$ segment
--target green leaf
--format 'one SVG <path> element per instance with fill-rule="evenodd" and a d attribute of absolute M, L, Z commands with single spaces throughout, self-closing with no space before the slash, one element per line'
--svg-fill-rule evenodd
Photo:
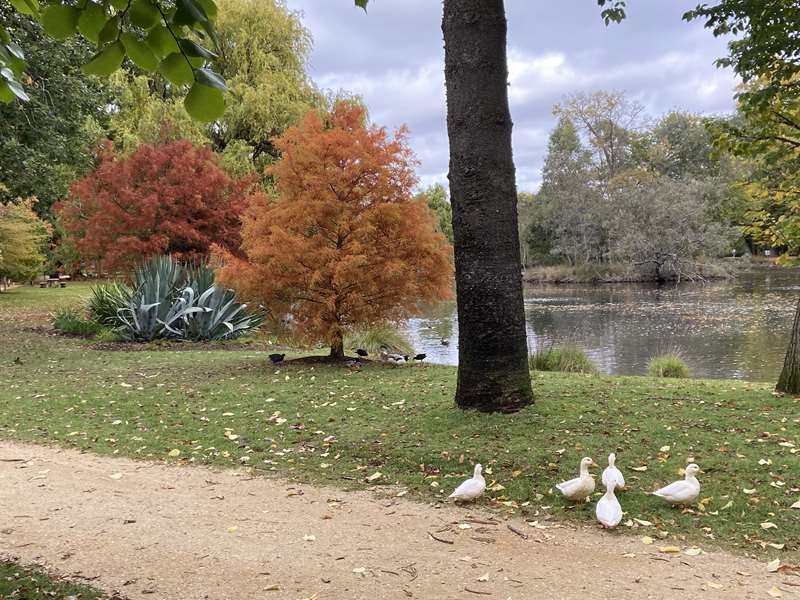
<path fill-rule="evenodd" d="M 362 8 L 366 13 L 368 2 L 369 0 L 355 0 L 355 4 L 356 6 Z"/>
<path fill-rule="evenodd" d="M 160 18 L 160 14 L 157 9 L 150 0 L 133 0 L 129 12 L 130 22 L 135 26 L 144 29 L 150 29 L 159 23 Z"/>
<path fill-rule="evenodd" d="M 23 14 L 32 15 L 38 14 L 39 6 L 38 0 L 10 0 L 13 7 L 19 12 Z"/>
<path fill-rule="evenodd" d="M 0 81 L 0 102 L 5 103 L 11 102 L 15 97 L 14 93 L 10 89 L 5 81 Z"/>
<path fill-rule="evenodd" d="M 194 81 L 194 77 L 192 69 L 182 54 L 178 53 L 172 53 L 162 60 L 158 67 L 158 71 L 171 83 L 175 85 L 180 85 L 192 83 Z"/>
<path fill-rule="evenodd" d="M 104 6 L 90 2 L 81 12 L 78 22 L 78 31 L 89 40 L 97 44 L 99 40 L 99 35 L 106 23 L 107 15 Z"/>
<path fill-rule="evenodd" d="M 110 5 L 118 11 L 123 11 L 127 9 L 129 0 L 110 0 Z"/>
<path fill-rule="evenodd" d="M 79 10 L 75 7 L 58 4 L 52 4 L 45 9 L 41 19 L 41 24 L 45 32 L 52 37 L 59 40 L 65 39 L 76 32 L 79 15 Z"/>
<path fill-rule="evenodd" d="M 115 40 L 118 38 L 120 29 L 120 16 L 114 16 L 105 23 L 98 36 L 100 43 L 107 43 Z"/>
<path fill-rule="evenodd" d="M 193 119 L 203 122 L 209 122 L 217 119 L 223 115 L 225 108 L 224 94 L 221 90 L 204 85 L 198 82 L 195 82 L 184 100 L 184 105 L 188 113 Z"/>
<path fill-rule="evenodd" d="M 204 85 L 218 89 L 224 92 L 228 90 L 224 79 L 217 73 L 207 68 L 203 68 L 195 70 L 195 75 L 196 81 Z"/>
<path fill-rule="evenodd" d="M 208 17 L 200 4 L 195 0 L 177 0 L 176 5 L 177 9 L 172 21 L 179 25 L 185 25 L 192 26 L 196 23 L 203 24 L 208 22 Z"/>
<path fill-rule="evenodd" d="M 120 67 L 125 57 L 125 48 L 119 41 L 107 46 L 92 58 L 92 60 L 82 68 L 85 73 L 106 77 L 110 75 Z"/>
<path fill-rule="evenodd" d="M 15 81 L 7 81 L 6 84 L 14 95 L 20 100 L 27 103 L 30 99 L 28 95 L 25 92 L 22 86 L 19 82 Z"/>
<path fill-rule="evenodd" d="M 198 3 L 202 8 L 205 11 L 206 15 L 212 19 L 216 17 L 218 10 L 214 0 L 197 0 Z"/>
<path fill-rule="evenodd" d="M 10 43 L 6 44 L 5 48 L 7 49 L 10 54 L 20 60 L 25 60 L 24 54 L 20 46 L 13 42 Z"/>
<path fill-rule="evenodd" d="M 184 53 L 192 57 L 200 57 L 211 60 L 216 59 L 218 56 L 214 53 L 196 43 L 189 39 L 183 38 L 179 40 L 180 46 Z"/>
<path fill-rule="evenodd" d="M 138 66 L 146 71 L 151 72 L 157 69 L 159 64 L 159 60 L 147 44 L 137 38 L 136 35 L 130 32 L 122 33 L 121 40 L 129 58 Z"/>
<path fill-rule="evenodd" d="M 171 53 L 180 51 L 178 45 L 174 38 L 167 28 L 163 26 L 158 26 L 150 30 L 145 41 L 158 58 L 163 58 Z"/>

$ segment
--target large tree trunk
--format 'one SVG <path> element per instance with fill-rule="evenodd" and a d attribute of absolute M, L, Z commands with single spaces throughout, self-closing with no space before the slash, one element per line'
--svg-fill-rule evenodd
<path fill-rule="evenodd" d="M 791 337 L 785 358 L 784 365 L 776 386 L 776 390 L 782 392 L 794 395 L 800 395 L 800 302 L 798 302 L 792 329 Z"/>
<path fill-rule="evenodd" d="M 450 149 L 449 181 L 452 199 L 459 334 L 459 360 L 456 402 L 460 407 L 489 411 L 513 412 L 532 402 L 523 301 L 516 204 L 517 198 L 511 143 L 512 126 L 507 97 L 506 24 L 503 0 L 444 0 L 443 30 L 445 45 L 445 75 L 447 94 L 447 120 Z"/>
<path fill-rule="evenodd" d="M 330 357 L 335 358 L 344 358 L 344 353 L 343 334 L 341 329 L 337 329 L 332 332 L 330 342 Z"/>

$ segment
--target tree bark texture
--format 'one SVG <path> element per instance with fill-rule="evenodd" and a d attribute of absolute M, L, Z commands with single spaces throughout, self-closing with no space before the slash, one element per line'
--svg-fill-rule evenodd
<path fill-rule="evenodd" d="M 794 320 L 789 344 L 785 358 L 783 367 L 776 386 L 776 390 L 785 393 L 795 395 L 800 395 L 800 302 L 798 302 Z"/>
<path fill-rule="evenodd" d="M 506 48 L 507 29 L 503 0 L 445 0 L 442 27 L 445 44 L 445 76 L 447 96 L 447 121 L 450 151 L 449 177 L 453 215 L 456 281 L 459 330 L 459 360 L 456 400 L 457 406 L 489 412 L 514 412 L 533 401 L 529 370 L 516 206 L 517 196 L 511 141 L 512 123 L 508 104 Z"/>

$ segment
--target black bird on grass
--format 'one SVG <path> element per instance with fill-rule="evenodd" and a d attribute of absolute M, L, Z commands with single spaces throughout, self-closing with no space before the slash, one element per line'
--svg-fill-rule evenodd
<path fill-rule="evenodd" d="M 418 354 L 413 357 L 413 360 L 418 361 L 423 361 L 426 357 L 427 356 L 425 353 L 421 353 L 419 354 Z"/>
<path fill-rule="evenodd" d="M 361 357 L 365 357 L 368 356 L 368 352 L 366 350 L 359 348 L 357 349 L 356 350 L 356 354 Z"/>
<path fill-rule="evenodd" d="M 277 364 L 283 361 L 285 356 L 285 353 L 280 354 L 276 353 L 274 353 L 269 355 L 269 359 L 273 364 Z"/>

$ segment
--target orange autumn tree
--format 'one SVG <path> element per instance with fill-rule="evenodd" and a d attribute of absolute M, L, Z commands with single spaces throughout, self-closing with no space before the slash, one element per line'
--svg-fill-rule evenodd
<path fill-rule="evenodd" d="M 72 184 L 69 197 L 55 207 L 67 235 L 75 244 L 82 260 L 99 260 L 108 269 L 128 267 L 152 256 L 171 254 L 182 261 L 201 261 L 208 258 L 212 245 L 218 244 L 235 251 L 239 245 L 240 218 L 255 183 L 250 178 L 236 179 L 229 177 L 220 165 L 217 157 L 208 147 L 199 147 L 184 139 L 155 145 L 142 145 L 128 157 L 116 157 L 109 142 L 100 149 L 97 166 L 93 172 Z"/>
<path fill-rule="evenodd" d="M 276 198 L 270 201 L 262 195 L 253 196 L 243 219 L 242 233 L 244 261 L 226 253 L 220 278 L 253 300 L 267 304 L 275 316 L 288 317 L 295 335 L 307 342 L 324 342 L 330 346 L 330 357 L 344 357 L 343 336 L 353 329 L 405 318 L 418 312 L 422 304 L 452 298 L 452 253 L 446 238 L 436 231 L 435 218 L 423 200 L 413 198 L 415 160 L 407 145 L 405 128 L 399 129 L 392 139 L 384 128 L 366 124 L 366 111 L 361 105 L 341 101 L 324 118 L 316 112 L 308 113 L 300 124 L 287 130 L 276 143 L 283 157 L 269 169 L 276 182 Z"/>

